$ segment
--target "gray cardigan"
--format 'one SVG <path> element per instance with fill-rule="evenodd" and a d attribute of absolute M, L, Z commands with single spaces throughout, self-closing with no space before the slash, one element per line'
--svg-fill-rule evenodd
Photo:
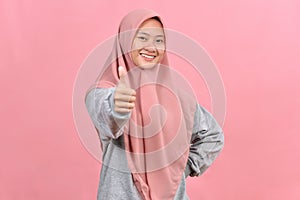
<path fill-rule="evenodd" d="M 86 97 L 85 101 L 88 112 L 98 132 L 103 152 L 102 159 L 102 166 L 100 176 L 97 199 L 100 200 L 143 200 L 134 184 L 130 170 L 127 163 L 122 132 L 122 125 L 130 118 L 130 114 L 122 115 L 114 112 L 114 108 L 113 99 L 115 88 L 96 88 L 89 91 Z M 174 200 L 188 200 L 189 198 L 186 193 L 185 179 L 189 176 L 200 176 L 214 161 L 222 149 L 224 144 L 224 136 L 222 130 L 212 115 L 197 103 L 196 113 L 194 115 L 194 122 L 188 161 L 185 171 L 182 175 L 182 179 L 175 196 Z"/>

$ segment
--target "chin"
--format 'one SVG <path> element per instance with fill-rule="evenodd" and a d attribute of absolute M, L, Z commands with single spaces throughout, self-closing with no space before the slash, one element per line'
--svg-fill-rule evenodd
<path fill-rule="evenodd" d="M 149 69 L 153 68 L 159 64 L 159 60 L 157 59 L 153 60 L 150 62 L 148 62 L 142 59 L 140 59 L 138 63 L 138 67 L 142 68 L 143 69 Z"/>
<path fill-rule="evenodd" d="M 159 64 L 160 63 L 144 63 L 137 66 L 140 68 L 145 69 L 149 69 L 153 68 Z"/>

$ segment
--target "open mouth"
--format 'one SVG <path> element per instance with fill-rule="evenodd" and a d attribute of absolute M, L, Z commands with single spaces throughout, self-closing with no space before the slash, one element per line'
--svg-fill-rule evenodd
<path fill-rule="evenodd" d="M 145 60 L 149 62 L 150 61 L 154 60 L 156 57 L 155 55 L 151 55 L 143 53 L 140 53 L 140 54 L 144 59 Z"/>

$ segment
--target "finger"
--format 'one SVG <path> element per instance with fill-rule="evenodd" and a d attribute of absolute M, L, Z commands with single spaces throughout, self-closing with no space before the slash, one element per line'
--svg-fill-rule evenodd
<path fill-rule="evenodd" d="M 136 99 L 136 97 L 131 95 L 128 95 L 124 94 L 126 95 L 122 94 L 116 94 L 114 98 L 115 100 L 125 102 L 134 102 Z"/>
<path fill-rule="evenodd" d="M 131 109 L 125 108 L 115 108 L 115 110 L 114 108 L 115 112 L 122 113 L 127 113 L 131 112 Z"/>
<path fill-rule="evenodd" d="M 115 112 L 122 113 L 126 113 L 131 112 L 135 105 L 133 104 L 135 103 L 122 102 L 118 102 L 118 100 L 115 104 L 114 109 Z"/>
<path fill-rule="evenodd" d="M 130 88 L 123 87 L 119 87 L 116 89 L 116 93 L 119 94 L 127 95 L 131 96 L 135 96 L 136 95 L 136 91 Z"/>
<path fill-rule="evenodd" d="M 120 109 L 133 109 L 135 105 L 134 103 L 125 102 L 121 101 L 116 101 L 115 104 L 115 108 Z"/>
<path fill-rule="evenodd" d="M 122 66 L 119 66 L 118 69 L 118 73 L 120 78 L 120 82 L 124 83 L 125 85 L 125 78 L 127 74 L 127 73 L 126 69 Z"/>

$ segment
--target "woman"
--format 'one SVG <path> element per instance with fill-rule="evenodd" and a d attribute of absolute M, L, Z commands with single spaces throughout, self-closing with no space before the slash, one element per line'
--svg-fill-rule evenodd
<path fill-rule="evenodd" d="M 199 176 L 211 165 L 223 147 L 223 133 L 213 116 L 197 103 L 188 85 L 168 64 L 165 33 L 162 21 L 158 14 L 149 10 L 135 10 L 124 17 L 121 22 L 112 52 L 106 62 L 107 69 L 101 74 L 95 87 L 88 91 L 86 98 L 86 106 L 99 135 L 103 152 L 102 166 L 98 191 L 98 199 L 109 200 L 123 199 L 134 200 L 183 200 L 188 199 L 185 186 L 185 177 L 190 176 Z"/>

